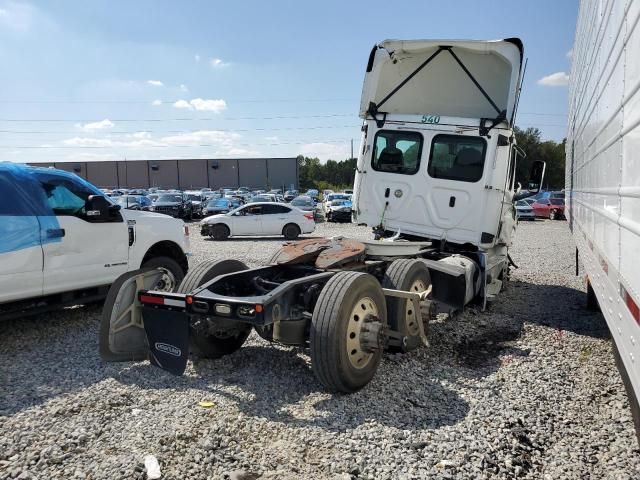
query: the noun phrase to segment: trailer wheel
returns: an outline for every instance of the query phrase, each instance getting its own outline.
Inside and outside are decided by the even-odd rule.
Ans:
[[[430,273],[426,264],[418,259],[399,259],[392,262],[385,272],[382,284],[383,288],[420,293],[428,289],[431,284]],[[413,303],[409,300],[391,297],[387,301],[387,315],[390,328],[398,331],[407,336],[416,337],[420,335],[420,329],[414,318]],[[399,347],[389,347],[389,351],[401,351]]]
[[[284,226],[282,233],[287,240],[295,240],[300,235],[301,231],[299,227],[295,224],[291,223]]]
[[[212,237],[216,240],[226,240],[230,236],[230,232],[229,228],[225,225],[221,224],[214,224],[210,229]]]
[[[244,344],[251,331],[251,325],[238,322],[232,326],[221,326],[214,332],[201,332],[191,328],[190,335],[192,352],[201,357],[208,358],[218,358],[236,351]],[[178,288],[178,293],[189,293],[211,280],[220,275],[246,270],[246,265],[238,260],[230,259],[214,260],[202,262],[190,270]]]
[[[386,324],[386,307],[385,298],[378,282],[372,275],[358,272],[339,272],[334,275],[322,289],[313,312],[310,335],[311,360],[314,373],[320,382],[330,391],[349,393],[356,391],[365,386],[373,378],[382,357],[384,328]]]

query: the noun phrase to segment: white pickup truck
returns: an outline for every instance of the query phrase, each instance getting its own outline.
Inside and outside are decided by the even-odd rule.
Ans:
[[[151,212],[123,210],[106,198],[100,190],[76,175],[55,169],[30,167],[8,163],[0,163],[0,319],[13,318],[71,304],[81,304],[100,300],[105,297],[110,284],[125,272],[142,268],[160,268],[163,273],[156,288],[171,292],[179,285],[188,269],[189,240],[187,227],[182,220]]]

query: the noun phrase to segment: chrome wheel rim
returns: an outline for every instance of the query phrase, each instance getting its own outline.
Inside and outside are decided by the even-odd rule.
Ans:
[[[351,365],[357,369],[365,368],[373,358],[373,354],[363,351],[360,340],[360,335],[365,318],[368,314],[377,318],[379,313],[377,306],[373,300],[369,297],[363,297],[356,302],[350,314],[348,323],[346,340],[347,356]]]
[[[163,268],[157,268],[162,274],[160,278],[152,290],[167,292],[173,292],[177,288],[176,281],[175,277],[172,272],[167,269]]]

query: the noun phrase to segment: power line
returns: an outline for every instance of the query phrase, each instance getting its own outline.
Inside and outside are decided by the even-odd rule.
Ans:
[[[150,105],[167,104],[173,104],[185,98],[172,100],[80,100],[16,100],[0,99],[0,104],[146,104]],[[228,103],[244,104],[245,103],[261,103],[265,104],[274,103],[315,103],[354,102],[359,100],[341,98],[327,99],[242,99],[223,99]]]
[[[211,144],[172,145],[171,144],[153,145],[110,145],[88,146],[72,146],[68,145],[56,146],[45,145],[29,146],[22,146],[0,145],[0,149],[89,149],[127,149],[131,148],[135,149],[158,148],[196,148],[200,147],[215,148],[225,146],[220,143],[215,143]],[[313,143],[346,143],[352,139],[348,138],[340,140],[333,140],[313,139],[305,141],[295,142],[256,143],[238,143],[234,142],[232,146],[268,146],[291,145],[301,145]]]
[[[201,132],[202,128],[197,130],[168,130],[164,131],[150,130],[111,131],[111,130],[84,132],[74,131],[61,131],[63,130],[54,131],[40,130],[36,131],[14,130],[0,130],[0,133],[13,134],[61,134],[65,135],[76,134],[113,134],[160,133],[164,134],[194,133]],[[214,129],[213,131],[230,133],[239,132],[268,131],[287,131],[328,129],[345,128],[359,128],[361,125],[342,125],[340,126],[324,126],[302,127],[261,128],[243,129]]]
[[[113,122],[158,122],[181,121],[214,121],[227,120],[231,121],[240,120],[268,120],[291,119],[325,118],[346,117],[354,117],[358,115],[352,113],[350,114],[337,114],[315,115],[292,115],[282,116],[260,117],[191,117],[160,119],[108,119]],[[102,121],[94,119],[0,119],[0,122],[22,122],[24,123],[35,122],[86,123],[92,123]]]

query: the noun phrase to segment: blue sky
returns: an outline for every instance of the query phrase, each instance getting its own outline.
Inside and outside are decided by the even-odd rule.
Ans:
[[[523,40],[529,61],[517,124],[540,127],[544,138],[558,140],[564,138],[567,106],[567,80],[577,13],[577,1],[386,1],[218,1],[92,1],[50,0],[45,2],[0,1],[0,159],[20,162],[109,159],[287,156],[304,155],[341,159],[349,156],[349,139],[359,140],[358,108],[365,64],[372,45],[386,38],[457,38],[490,39],[518,36]]]

